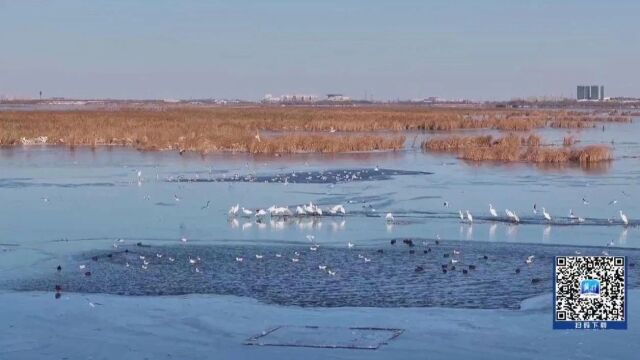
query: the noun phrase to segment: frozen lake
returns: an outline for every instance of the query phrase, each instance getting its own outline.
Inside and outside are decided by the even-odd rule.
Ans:
[[[570,132],[586,144],[611,143],[616,161],[593,168],[464,163],[453,156],[422,153],[417,144],[429,134],[409,134],[406,149],[400,152],[327,155],[253,156],[244,154],[182,155],[165,152],[141,152],[124,148],[75,149],[35,146],[0,149],[0,312],[8,325],[0,330],[1,357],[28,358],[84,355],[127,358],[178,356],[187,352],[204,357],[222,349],[231,358],[281,358],[294,354],[310,358],[422,358],[425,351],[436,357],[489,358],[590,358],[623,357],[638,351],[633,339],[637,338],[637,290],[630,290],[630,330],[623,332],[558,332],[551,330],[551,271],[554,255],[627,255],[629,287],[638,288],[640,196],[638,189],[640,144],[637,140],[638,122]],[[403,334],[374,352],[242,345],[250,337],[278,325],[297,326],[320,325],[348,333],[351,326],[404,329]],[[228,210],[235,203],[252,211],[276,205],[294,207],[312,202],[324,210],[323,216],[275,218],[228,217]],[[537,133],[557,145],[568,132],[545,129]],[[506,207],[520,215],[520,224],[510,223],[503,214]],[[310,336],[315,341],[331,346],[347,340]],[[346,215],[329,215],[326,210],[340,203],[346,208]],[[459,221],[458,210],[474,214],[473,224]],[[621,210],[630,217],[630,226],[623,226],[617,213]],[[498,219],[489,215],[489,202],[500,212]],[[546,222],[539,213],[544,206],[553,219]],[[393,223],[384,220],[387,212],[394,214]],[[536,256],[532,265],[524,262],[530,254]],[[570,209],[584,222],[568,217]],[[61,296],[54,297],[56,285],[62,288]]]
[[[306,324],[307,320],[319,321],[318,309],[349,307],[364,317],[382,312],[381,308],[428,308],[440,325],[457,313],[441,308],[464,308],[466,318],[481,317],[487,326],[504,313],[472,311],[518,311],[524,299],[551,293],[551,271],[554,255],[604,254],[629,256],[629,286],[636,289],[640,283],[636,265],[640,260],[640,196],[638,192],[640,144],[635,136],[640,130],[637,122],[570,132],[580,138],[581,144],[610,143],[614,148],[615,162],[594,168],[566,167],[540,167],[524,164],[501,165],[464,163],[454,156],[423,153],[417,145],[427,134],[409,134],[406,150],[392,153],[308,154],[257,157],[244,154],[182,155],[165,152],[140,152],[125,148],[75,149],[35,146],[0,149],[0,291],[5,299],[21,296],[37,299],[15,311],[16,302],[5,310],[18,323],[37,306],[46,307],[53,301],[84,301],[73,293],[120,305],[108,311],[129,311],[148,301],[162,305],[162,321],[173,321],[179,298],[157,296],[199,294],[211,296],[234,295],[215,300],[218,309],[230,308],[236,296],[258,302],[265,312],[283,312],[278,324]],[[228,210],[235,203],[252,211],[276,205],[292,208],[312,201],[324,210],[323,216],[295,216],[283,218],[228,217]],[[415,326],[383,316],[373,321],[342,322],[346,325],[398,326],[408,331],[402,337],[415,338]],[[536,337],[552,339],[550,308],[534,318]],[[10,336],[5,338],[6,346],[26,356],[49,352]],[[264,319],[258,327],[247,327],[234,337],[243,340],[274,324]],[[60,308],[70,326],[95,317],[90,313],[76,316]],[[556,130],[538,131],[548,141],[560,143],[567,132]],[[518,213],[521,224],[513,224],[503,215],[506,207]],[[346,208],[346,215],[328,215],[328,208],[340,204]],[[458,211],[469,211],[475,216],[472,224],[459,220]],[[621,210],[629,216],[631,226],[623,226],[617,213]],[[55,285],[62,286],[62,299],[53,299]],[[552,215],[550,223],[539,214],[543,207]],[[120,324],[104,325],[111,337]],[[489,203],[499,211],[498,219],[489,215]],[[490,328],[491,335],[504,336],[505,330]],[[51,346],[76,353],[69,344]],[[502,344],[498,353],[510,354],[509,346]],[[26,330],[43,325],[26,321]],[[219,336],[232,328],[210,330]],[[524,262],[530,254],[536,256],[532,265]],[[570,209],[584,222],[568,217]],[[389,211],[395,217],[391,223],[384,218]],[[529,315],[512,315],[518,322]],[[529,358],[540,354],[520,344],[531,352]],[[452,351],[440,349],[435,352],[445,355]],[[95,308],[95,315],[110,305]],[[441,325],[453,334],[460,331]],[[631,317],[638,310],[631,305]]]

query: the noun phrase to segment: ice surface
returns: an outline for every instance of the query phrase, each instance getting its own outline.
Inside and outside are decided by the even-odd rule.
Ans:
[[[0,359],[164,359],[168,358],[275,359],[291,358],[318,359],[581,359],[633,359],[640,350],[640,326],[640,290],[629,290],[629,330],[552,330],[552,311],[487,310],[428,308],[297,308],[262,304],[254,300],[229,296],[200,295],[161,297],[131,297],[108,295],[63,294],[61,299],[55,300],[52,292],[10,292],[0,293],[0,320]],[[406,329],[402,335],[374,351],[317,348],[243,345],[246,339],[264,330],[279,325],[304,326],[309,325],[334,327],[385,327]]]

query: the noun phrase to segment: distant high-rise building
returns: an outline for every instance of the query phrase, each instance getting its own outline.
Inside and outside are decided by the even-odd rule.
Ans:
[[[598,100],[599,98],[599,88],[597,85],[593,85],[591,86],[590,95],[590,100]]]
[[[604,100],[604,86],[592,85],[577,85],[577,100]]]
[[[577,88],[577,100],[583,100],[587,99],[587,95],[585,93],[586,91],[585,86],[578,85]]]

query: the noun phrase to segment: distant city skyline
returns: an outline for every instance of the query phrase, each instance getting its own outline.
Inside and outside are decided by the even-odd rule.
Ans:
[[[343,94],[353,99],[372,98],[376,100],[412,99],[435,96],[450,99],[497,100],[534,97],[576,97],[576,84],[601,84],[607,87],[607,97],[640,96],[640,74],[635,67],[640,51],[636,44],[640,39],[640,28],[636,25],[640,4],[636,1],[517,1],[498,0],[424,1],[330,0],[319,2],[286,0],[272,1],[244,0],[234,1],[102,0],[16,1],[0,0],[0,96],[38,98],[41,90],[43,97],[141,99],[235,98],[259,101],[266,94],[307,94],[323,96],[330,93]]]

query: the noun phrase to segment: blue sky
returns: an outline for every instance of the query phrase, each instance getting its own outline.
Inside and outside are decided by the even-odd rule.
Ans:
[[[404,99],[431,96],[480,99],[508,99],[514,97],[575,95],[575,85],[582,83],[604,84],[607,96],[640,96],[640,23],[640,1],[506,1],[383,1],[371,0],[277,1],[239,0],[235,1],[91,0],[0,0],[0,95],[35,97],[40,89],[46,96],[132,98],[194,98],[217,97],[257,99],[266,94],[296,93],[319,94],[338,91],[359,99],[367,92],[377,99]]]

